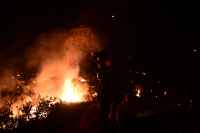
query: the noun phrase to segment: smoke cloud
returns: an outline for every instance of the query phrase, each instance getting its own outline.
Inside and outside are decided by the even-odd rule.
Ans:
[[[80,78],[79,74],[80,70],[80,61],[84,63],[83,59],[89,60],[88,58],[84,58],[85,56],[94,51],[98,51],[102,49],[104,44],[103,39],[99,38],[97,34],[94,29],[84,26],[80,26],[79,28],[70,30],[59,29],[55,29],[51,31],[46,33],[40,34],[34,42],[34,44],[27,47],[23,55],[19,60],[23,62],[24,70],[28,70],[37,69],[37,73],[33,73],[34,78],[30,79],[26,79],[22,80],[23,72],[16,76],[16,71],[11,64],[11,68],[4,68],[4,73],[0,87],[0,97],[1,101],[0,105],[9,98],[12,99],[15,104],[13,104],[13,109],[15,106],[20,104],[20,98],[29,99],[33,100],[40,94],[44,96],[48,96],[59,97],[63,95],[63,86],[65,86],[67,80],[73,81],[73,86],[76,86],[78,88],[76,92],[82,95],[86,94],[88,90],[88,85],[85,83],[79,83]],[[9,65],[9,59],[8,62]]]

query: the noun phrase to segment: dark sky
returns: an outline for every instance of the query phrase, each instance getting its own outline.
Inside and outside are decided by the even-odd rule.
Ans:
[[[51,30],[57,27],[68,29],[75,28],[81,25],[87,25],[97,30],[97,32],[104,34],[108,37],[109,41],[107,48],[113,55],[113,62],[122,72],[124,79],[128,80],[131,79],[135,83],[139,82],[143,84],[148,88],[148,86],[154,87],[168,89],[181,89],[182,86],[187,84],[192,92],[199,92],[199,72],[200,67],[199,62],[199,42],[197,38],[199,30],[199,13],[198,3],[190,1],[156,1],[134,0],[115,0],[98,0],[94,2],[93,0],[84,0],[48,1],[42,1],[37,0],[33,1],[4,1],[0,3],[0,15],[1,19],[0,23],[1,31],[0,40],[1,55],[5,57],[9,56],[11,51],[16,49],[20,52],[12,55],[15,56],[20,55],[32,41],[36,38],[38,34]],[[159,79],[161,86],[156,86]],[[140,71],[137,74],[133,71]],[[134,72],[129,73],[129,69]],[[146,75],[141,75],[144,71]],[[114,18],[110,17],[114,14]],[[19,38],[23,35],[24,38]],[[130,61],[128,56],[132,59]]]

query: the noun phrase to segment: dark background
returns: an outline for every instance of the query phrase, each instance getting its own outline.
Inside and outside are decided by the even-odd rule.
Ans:
[[[81,25],[86,25],[96,29],[99,34],[107,36],[108,40],[108,43],[106,47],[112,54],[112,63],[119,68],[122,73],[124,84],[127,90],[134,87],[135,84],[140,83],[147,92],[154,91],[156,96],[163,95],[165,89],[170,89],[177,94],[184,90],[182,90],[182,86],[188,86],[187,90],[191,98],[199,96],[200,91],[199,76],[200,72],[199,55],[199,40],[197,39],[199,30],[199,3],[192,1],[158,1],[136,0],[115,0],[88,0],[42,1],[37,0],[33,1],[1,1],[0,6],[0,57],[0,65],[3,66],[9,56],[18,56],[19,58],[29,45],[33,45],[32,43],[39,34],[57,28],[61,28],[70,29],[78,27]],[[114,18],[110,17],[114,14]],[[89,69],[84,71],[89,72]],[[133,72],[138,70],[138,73]],[[146,75],[141,74],[146,72]]]

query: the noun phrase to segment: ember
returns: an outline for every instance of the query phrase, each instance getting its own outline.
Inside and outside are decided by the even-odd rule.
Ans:
[[[86,80],[85,79],[81,79],[81,82],[85,82]]]
[[[139,97],[140,97],[140,90],[135,89],[137,90],[137,92],[136,96]]]

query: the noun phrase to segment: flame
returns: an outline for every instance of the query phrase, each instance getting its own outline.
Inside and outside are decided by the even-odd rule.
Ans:
[[[85,93],[80,91],[82,87],[80,84],[74,83],[69,79],[68,78],[65,82],[64,86],[63,87],[63,93],[61,97],[62,101],[71,102],[80,102],[85,101],[84,98],[84,94],[87,94],[87,92]]]
[[[18,90],[16,92],[22,96],[16,99],[16,102],[12,105],[13,117],[18,116],[24,114],[17,108],[25,102],[31,102],[31,104],[36,105],[31,110],[31,118],[35,118],[34,113],[37,107],[37,97],[39,93],[43,97],[47,96],[59,98],[59,100],[54,103],[59,102],[60,99],[66,102],[82,102],[86,101],[85,95],[89,95],[89,87],[85,81],[89,81],[79,77],[80,67],[80,60],[91,60],[86,58],[87,54],[92,52],[101,50],[104,40],[97,36],[96,32],[92,28],[80,26],[79,28],[68,31],[64,30],[52,31],[47,34],[42,34],[38,36],[36,43],[30,50],[28,49],[26,54],[29,59],[27,66],[32,68],[37,67],[41,70],[37,73],[32,73],[34,76],[34,78],[30,79],[30,84],[24,85],[25,81],[20,81],[22,75],[23,78],[23,73],[16,74],[16,79],[14,75],[10,75],[9,78],[12,76],[12,81],[14,84],[9,85],[15,88],[23,88],[24,93]],[[35,94],[30,97],[26,95],[29,93],[31,89]],[[47,112],[43,112],[42,116],[47,114]],[[91,96],[96,96],[97,93],[95,93]],[[27,122],[29,120],[26,118]],[[43,60],[41,61],[37,59]]]
[[[139,97],[140,97],[140,90],[139,89],[137,90],[136,88],[137,92],[136,96]]]
[[[31,116],[29,117],[31,118],[35,118],[37,116],[34,114],[36,111],[36,106],[33,106],[30,111]]]
[[[85,82],[86,80],[85,79],[81,79],[81,82]]]
[[[139,97],[140,97],[140,95],[142,88],[143,88],[141,84],[140,85],[139,83],[135,85],[136,91],[137,92],[136,96]]]

